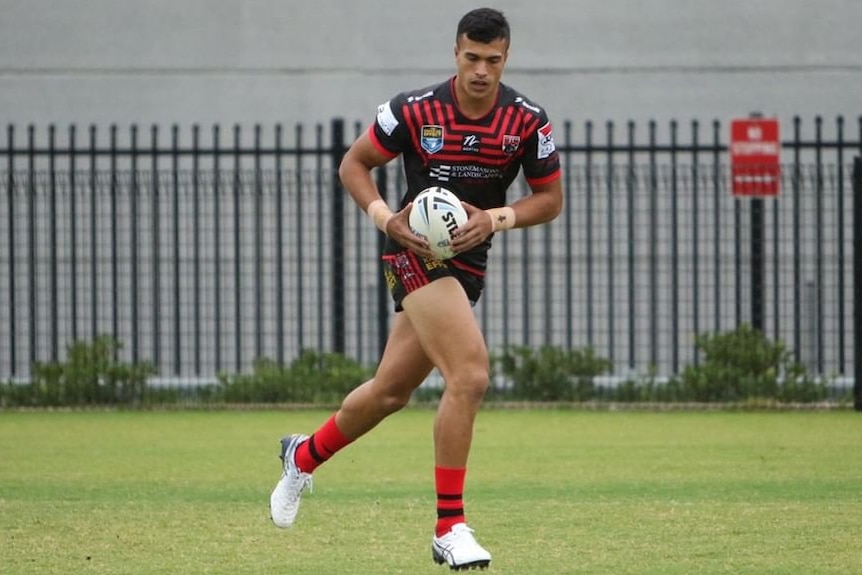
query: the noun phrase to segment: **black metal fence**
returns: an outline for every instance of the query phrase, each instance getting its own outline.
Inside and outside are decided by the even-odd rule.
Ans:
[[[334,120],[326,127],[231,129],[170,128],[87,130],[27,127],[23,135],[10,124],[0,158],[0,379],[26,380],[32,362],[62,358],[70,342],[111,333],[124,343],[127,360],[153,360],[165,381],[211,381],[218,372],[246,372],[258,357],[289,361],[304,347],[343,352],[363,362],[374,362],[381,351],[392,311],[377,259],[381,237],[340,188],[335,170],[350,140],[365,127]],[[493,246],[487,293],[476,310],[492,350],[508,344],[590,346],[613,362],[616,377],[650,372],[668,376],[699,360],[693,343],[695,334],[728,330],[748,321],[774,339],[782,338],[814,373],[850,382],[859,366],[859,280],[854,278],[854,242],[859,242],[859,203],[853,195],[853,157],[862,151],[862,117],[852,124],[839,117],[833,122],[792,120],[783,148],[781,195],[771,200],[738,199],[729,193],[727,127],[719,122],[658,125],[565,123],[557,131],[567,198],[563,214],[549,226],[500,234]],[[404,189],[398,165],[377,170],[378,183],[392,204]],[[510,199],[528,191],[520,181]]]

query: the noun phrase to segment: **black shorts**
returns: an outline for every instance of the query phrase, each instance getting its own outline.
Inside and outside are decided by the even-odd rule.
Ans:
[[[484,287],[484,271],[473,268],[455,259],[442,260],[423,258],[408,250],[404,250],[396,253],[383,255],[385,278],[395,304],[395,312],[403,311],[402,302],[406,295],[435,280],[445,277],[453,277],[461,284],[472,306],[479,300]]]

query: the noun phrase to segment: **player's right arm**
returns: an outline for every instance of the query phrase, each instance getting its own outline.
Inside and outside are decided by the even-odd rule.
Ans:
[[[339,175],[343,184],[353,199],[363,211],[367,211],[371,203],[377,200],[383,201],[372,176],[371,172],[374,168],[382,166],[391,161],[392,157],[386,155],[377,149],[371,142],[366,131],[350,147],[343,158],[339,170]]]
[[[372,176],[373,169],[384,165],[393,159],[393,155],[385,154],[372,143],[368,132],[365,132],[353,143],[346,153],[339,168],[339,176],[344,186],[358,206],[370,216],[379,229],[404,247],[422,256],[433,257],[426,241],[411,232],[408,221],[410,211],[412,204],[408,204],[405,208],[396,213],[392,213],[381,196]]]

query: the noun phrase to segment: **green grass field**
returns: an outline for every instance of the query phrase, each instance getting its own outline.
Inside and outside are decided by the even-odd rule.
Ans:
[[[314,492],[305,498],[296,527],[278,531],[268,520],[268,495],[279,475],[278,440],[282,433],[313,430],[328,414],[318,411],[0,413],[0,573],[197,574],[442,574],[450,571],[431,562],[429,545],[435,510],[431,437],[433,411],[415,408],[396,415],[316,472]],[[742,573],[763,574],[862,573],[862,416],[853,412],[759,413],[625,413],[555,410],[521,411],[485,410],[479,418],[466,491],[467,515],[480,540],[495,556],[489,573],[507,574],[620,573],[643,574]]]

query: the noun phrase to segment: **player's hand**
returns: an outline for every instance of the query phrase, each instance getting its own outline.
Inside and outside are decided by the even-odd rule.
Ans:
[[[431,251],[427,240],[413,233],[409,224],[409,217],[412,207],[412,202],[406,205],[403,209],[393,215],[388,221],[386,225],[386,234],[403,247],[412,251],[418,255],[427,258],[435,258],[434,253]]]
[[[463,253],[483,243],[493,231],[493,224],[487,212],[468,203],[461,201],[462,205],[467,213],[468,217],[467,222],[456,230],[451,246],[454,251],[458,253]]]

